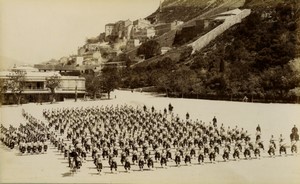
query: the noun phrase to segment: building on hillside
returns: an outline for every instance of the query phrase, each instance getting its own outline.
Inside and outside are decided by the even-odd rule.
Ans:
[[[46,64],[38,64],[34,65],[34,68],[38,69],[39,72],[52,72],[54,71],[59,72],[60,75],[65,76],[80,76],[81,74],[94,72],[99,66],[99,64],[95,65],[89,64],[91,65],[64,65],[58,64],[54,65]]]
[[[128,25],[128,26],[124,28],[124,38],[127,40],[131,39],[132,31],[133,27],[132,23],[131,25]]]
[[[157,24],[154,26],[156,35],[160,36],[161,35],[172,30],[175,30],[178,26],[183,24],[185,22],[179,21],[175,21],[171,23],[161,23]]]
[[[197,28],[206,29],[208,26],[209,28],[210,22],[213,20],[207,19],[197,19],[199,20],[195,20],[195,25]]]
[[[127,38],[128,34],[128,29],[131,25],[132,27],[133,22],[129,20],[121,20],[115,23],[106,24],[105,27],[105,31],[106,37],[109,36],[114,36],[120,39]]]
[[[137,28],[144,29],[142,28],[147,28],[151,26],[152,26],[151,22],[145,19],[139,19],[134,21],[133,22],[133,26]]]
[[[131,39],[127,41],[126,48],[128,50],[132,49],[141,45],[141,43],[139,39]]]
[[[123,20],[116,22],[115,25],[115,37],[116,35],[119,39],[123,39],[124,37],[127,38],[128,34],[128,27],[129,27],[133,24],[132,21],[128,20],[123,21]]]
[[[142,42],[144,42],[150,38],[153,38],[155,35],[155,29],[153,27],[143,28],[139,28],[133,27],[132,34],[131,38],[133,39],[137,39],[141,41]]]
[[[111,23],[107,24],[105,26],[105,33],[106,37],[112,35],[116,34],[115,33],[115,24]]]
[[[170,47],[161,47],[161,55],[163,55],[169,51],[173,49]]]
[[[78,48],[77,53],[78,56],[83,56],[85,54],[91,54],[96,51],[99,51],[101,46],[101,44],[99,43],[88,43],[84,45],[83,46]]]
[[[23,71],[25,74],[25,85],[23,93],[22,91],[22,96],[21,103],[34,102],[44,102],[49,101],[51,93],[49,89],[46,86],[46,82],[47,78],[55,75],[59,75],[61,81],[59,86],[56,90],[56,101],[62,101],[66,98],[75,98],[75,94],[79,98],[84,97],[85,93],[85,78],[76,76],[63,76],[58,73],[60,72],[41,72],[37,70],[39,69],[31,68],[18,67],[8,71],[0,71],[0,79],[9,82],[11,75],[14,75],[14,71]],[[4,99],[3,104],[11,104],[15,103],[14,93],[9,89],[3,93]]]

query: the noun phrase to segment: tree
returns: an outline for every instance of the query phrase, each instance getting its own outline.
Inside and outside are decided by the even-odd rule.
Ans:
[[[290,89],[289,93],[295,95],[297,97],[296,102],[297,103],[299,103],[300,93],[300,58],[295,58],[295,59],[290,61],[289,64],[288,64],[292,71],[291,73],[292,77],[290,77],[290,79],[294,85],[292,88],[293,89]]]
[[[4,94],[7,90],[8,89],[7,82],[6,80],[0,79],[0,104],[2,104],[4,100]]]
[[[174,60],[173,62],[171,58],[167,57],[164,58],[160,61],[157,63],[157,68],[171,70],[175,68],[175,64]]]
[[[144,55],[146,60],[147,59],[148,59],[154,56],[161,54],[161,48],[158,42],[154,40],[149,40],[151,41],[148,41],[144,43],[138,48],[137,53],[139,55]]]
[[[182,98],[183,98],[185,94],[188,94],[190,90],[192,85],[195,81],[194,80],[196,79],[194,71],[190,70],[187,69],[189,68],[180,68],[180,69],[175,71],[174,73],[175,75],[174,80],[175,78],[175,88],[177,92],[177,89],[180,93]]]
[[[8,79],[9,77],[7,84],[7,90],[10,90],[11,92],[14,96],[16,100],[18,105],[19,105],[21,101],[21,97],[23,92],[25,88],[25,78],[26,72],[22,71],[14,71],[14,72],[9,74]]]
[[[96,99],[96,94],[100,92],[101,92],[101,79],[100,75],[102,74],[99,73],[92,73],[88,74],[85,74],[83,77],[87,80],[85,81],[86,87],[86,91],[90,94],[92,95],[94,100]]]
[[[163,89],[165,92],[168,98],[169,95],[170,85],[171,80],[170,82],[170,76],[169,76],[167,71],[165,70],[159,70],[161,71],[153,72],[154,74],[155,82],[154,82],[156,87],[159,89]]]
[[[115,67],[104,67],[101,72],[101,86],[103,90],[103,91],[107,92],[108,96],[109,100],[110,98],[110,93],[115,89],[119,87],[120,79],[119,73],[117,68]]]
[[[58,86],[59,87],[61,81],[60,76],[59,76],[56,74],[50,77],[46,78],[46,87],[50,89],[51,93],[51,102],[52,104],[55,100],[55,90]]]

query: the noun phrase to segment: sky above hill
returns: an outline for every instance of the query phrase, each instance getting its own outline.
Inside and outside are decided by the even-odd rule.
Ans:
[[[94,37],[103,32],[105,24],[127,19],[134,20],[148,16],[158,8],[160,0],[0,0],[0,61],[2,66],[10,65],[22,63],[31,64],[43,62],[53,58],[58,59],[63,56],[66,56],[77,53],[77,48],[83,45],[87,37]]]

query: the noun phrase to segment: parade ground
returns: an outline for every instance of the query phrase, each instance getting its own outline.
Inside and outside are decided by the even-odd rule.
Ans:
[[[33,103],[32,104],[3,106],[0,109],[0,123],[7,127],[10,125],[17,127],[20,123],[24,124],[25,120],[22,115],[22,109],[37,118],[46,122],[42,114],[43,109],[48,109],[68,107],[85,107],[113,105],[113,106],[126,104],[130,105],[150,108],[154,106],[156,110],[163,112],[164,108],[168,108],[169,103],[173,104],[175,116],[177,113],[183,120],[188,111],[192,120],[198,119],[208,123],[211,122],[214,116],[217,118],[219,127],[223,122],[224,127],[233,127],[237,126],[246,130],[251,134],[251,139],[254,139],[257,125],[261,127],[262,136],[266,149],[269,145],[269,140],[272,134],[277,139],[281,133],[287,145],[287,155],[280,156],[277,148],[275,157],[269,157],[265,148],[260,159],[242,159],[238,161],[233,160],[230,154],[230,161],[224,162],[218,157],[215,163],[210,163],[207,158],[204,164],[199,165],[195,159],[190,166],[183,163],[180,167],[176,167],[174,162],[171,161],[166,168],[161,168],[157,162],[152,170],[146,169],[140,172],[137,166],[133,166],[130,173],[125,172],[122,166],[118,164],[118,171],[113,173],[106,166],[105,159],[103,172],[99,175],[90,156],[84,162],[82,168],[75,173],[71,173],[68,166],[68,162],[61,153],[50,144],[47,153],[43,154],[27,155],[29,154],[21,155],[16,147],[13,151],[0,143],[0,183],[173,183],[226,183],[230,184],[239,183],[254,183],[258,184],[277,183],[286,183],[293,184],[300,183],[300,157],[299,152],[296,154],[291,154],[290,147],[290,140],[289,136],[293,126],[300,127],[300,105],[294,104],[269,104],[203,100],[162,97],[154,94],[128,91],[116,91],[111,94],[112,99],[108,100],[84,101],[80,99],[76,102],[73,100],[67,100],[64,102],[58,102],[53,104],[45,103],[41,105]]]

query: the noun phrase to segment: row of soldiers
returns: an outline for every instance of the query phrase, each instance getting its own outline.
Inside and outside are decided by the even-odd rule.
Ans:
[[[49,133],[48,130],[47,125],[46,125],[42,122],[26,112],[25,112],[23,108],[22,113],[22,114],[26,121],[25,125],[21,124],[16,128],[10,125],[8,129],[1,125],[1,141],[7,146],[12,149],[16,146],[18,146],[19,150],[22,154],[26,153],[31,154],[35,153],[36,154],[43,153],[47,152],[48,147],[47,143],[48,137],[47,137]]]

